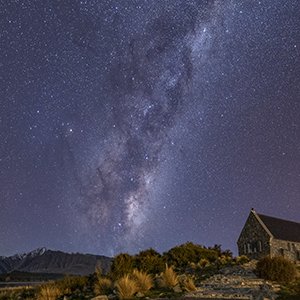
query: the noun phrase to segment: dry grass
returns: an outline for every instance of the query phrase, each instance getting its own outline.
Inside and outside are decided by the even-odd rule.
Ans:
[[[3,294],[12,292],[25,290],[29,289],[33,289],[33,287],[31,286],[19,286],[15,287],[6,287],[0,288],[0,295],[1,293]]]
[[[51,283],[45,283],[40,286],[36,295],[36,298],[39,300],[54,300],[63,295],[63,294],[59,288],[60,287],[56,286],[54,282],[49,282]]]
[[[112,283],[110,279],[101,277],[99,277],[98,280],[94,286],[94,292],[98,295],[104,295],[107,291],[108,290],[112,287]]]
[[[129,275],[125,275],[125,276],[118,280],[118,281],[116,284],[116,286],[118,290],[118,295],[120,299],[130,299],[134,294],[137,290],[136,282],[132,279],[129,278]]]
[[[166,268],[164,272],[161,274],[161,278],[160,282],[159,282],[162,287],[171,288],[173,288],[177,283],[178,285],[178,278],[172,267],[169,268],[167,264],[166,263]]]
[[[183,284],[184,285],[184,289],[188,292],[196,291],[196,288],[194,282],[192,278],[188,278]]]
[[[135,280],[138,293],[139,292],[144,293],[148,291],[153,287],[154,287],[154,283],[152,279],[149,274],[145,273],[146,272],[139,271],[135,269],[133,273],[133,277]]]

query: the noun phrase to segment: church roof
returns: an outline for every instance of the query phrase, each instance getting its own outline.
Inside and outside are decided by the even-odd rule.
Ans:
[[[257,214],[261,220],[274,237],[275,239],[279,239],[294,242],[299,242],[300,244],[300,223],[290,221],[273,217],[268,216],[260,214]]]

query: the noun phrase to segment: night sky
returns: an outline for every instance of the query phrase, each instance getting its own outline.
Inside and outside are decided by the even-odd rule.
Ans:
[[[259,213],[300,222],[300,0],[224,0],[220,1],[104,0],[77,1],[73,0],[2,0],[0,6],[0,54],[1,105],[0,112],[0,256],[7,256],[45,246],[54,250],[100,254],[110,256],[123,252],[134,254],[151,247],[161,253],[188,241],[207,246],[219,244],[237,254],[237,239],[252,207]]]

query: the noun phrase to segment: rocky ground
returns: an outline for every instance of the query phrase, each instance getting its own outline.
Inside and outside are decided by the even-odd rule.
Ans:
[[[257,277],[254,272],[256,261],[248,262],[250,263],[229,268],[222,268],[218,274],[204,281],[197,287],[197,291],[193,292],[189,292],[185,294],[185,298],[212,299],[236,299],[259,300],[272,300],[276,299],[277,295],[276,293],[280,290],[280,285],[272,283]]]

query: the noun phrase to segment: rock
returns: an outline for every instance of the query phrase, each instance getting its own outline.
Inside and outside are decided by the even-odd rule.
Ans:
[[[224,268],[219,271],[219,274],[213,276],[201,282],[201,284],[197,287],[197,291],[191,293],[185,293],[185,297],[192,297],[200,299],[202,298],[228,299],[245,300],[275,300],[277,296],[276,292],[280,289],[280,285],[270,283],[262,279],[257,278],[253,271],[255,263],[251,263],[245,267],[241,265],[230,268]]]
[[[108,297],[105,295],[100,295],[98,296],[91,299],[92,300],[108,300]]]
[[[117,295],[111,294],[109,296],[108,294],[108,299],[113,299],[119,297]]]
[[[179,285],[177,285],[173,287],[173,291],[176,293],[182,293],[182,290]]]
[[[179,283],[182,283],[186,281],[187,279],[187,278],[186,274],[181,274],[183,275],[179,275],[177,276]]]
[[[146,296],[143,294],[144,293],[138,292],[135,296],[139,298]]]

